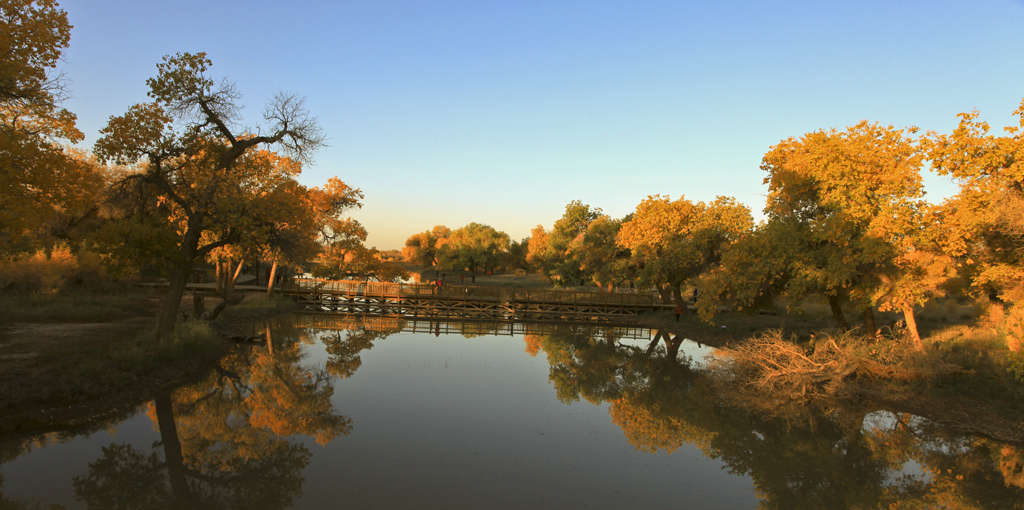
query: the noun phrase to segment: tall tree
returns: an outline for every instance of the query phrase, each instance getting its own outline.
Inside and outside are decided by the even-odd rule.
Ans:
[[[847,328],[841,304],[849,299],[863,310],[868,328],[873,331],[872,308],[876,301],[883,274],[890,273],[900,250],[897,242],[922,227],[915,219],[924,206],[920,170],[923,155],[918,141],[906,135],[916,133],[916,128],[902,130],[863,121],[843,131],[833,130],[808,133],[799,139],[789,138],[772,147],[763,159],[761,168],[769,174],[764,181],[770,188],[765,212],[773,226],[774,246],[786,246],[791,278],[787,284],[787,293],[796,300],[810,293],[821,293],[827,298],[838,325]],[[913,309],[904,307],[904,313],[909,314],[908,325],[912,325]]]
[[[709,322],[723,308],[751,313],[760,309],[773,306],[777,297],[784,295],[786,286],[791,278],[789,261],[793,257],[787,253],[792,247],[778,230],[783,222],[775,221],[756,225],[748,234],[743,236],[723,251],[720,263],[701,275],[698,286],[701,290],[696,304],[701,318]]]
[[[315,118],[311,117],[298,97],[278,94],[263,111],[267,127],[247,131],[264,134],[239,134],[233,126],[239,115],[238,94],[233,84],[225,80],[215,81],[206,74],[212,63],[203,53],[167,56],[157,67],[158,75],[147,82],[153,102],[135,105],[124,115],[111,118],[95,147],[96,154],[104,160],[120,163],[144,163],[143,171],[127,179],[140,182],[172,207],[175,215],[171,220],[177,227],[177,252],[172,263],[169,291],[157,320],[157,335],[163,341],[169,341],[173,332],[179,303],[195,261],[204,257],[214,249],[242,239],[250,232],[245,225],[245,208],[224,198],[244,183],[247,155],[265,146],[275,146],[298,161],[306,161],[324,140]]]

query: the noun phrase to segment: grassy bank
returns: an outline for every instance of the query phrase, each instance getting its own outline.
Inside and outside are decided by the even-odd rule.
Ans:
[[[123,319],[144,315],[154,306],[156,297],[132,287],[125,286],[103,292],[81,291],[58,293],[30,293],[6,292],[0,295],[0,325],[18,322],[93,322]]]
[[[156,340],[153,322],[161,294],[134,288],[126,288],[116,292],[78,292],[59,295],[7,295],[0,299],[0,425],[0,431],[39,428],[62,428],[129,411],[159,390],[196,376],[224,353],[229,346],[222,333],[238,324],[290,311],[295,305],[288,299],[269,300],[262,296],[248,296],[237,306],[227,308],[215,324],[186,319],[177,326],[174,341],[161,343]]]

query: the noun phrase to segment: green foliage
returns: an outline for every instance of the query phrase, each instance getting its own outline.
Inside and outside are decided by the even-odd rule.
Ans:
[[[542,251],[530,248],[531,258],[543,264],[543,272],[556,286],[571,287],[591,280],[592,268],[583,268],[584,262],[580,259],[583,239],[592,222],[603,216],[601,210],[575,200],[566,205],[565,212],[561,218],[556,221],[550,233],[545,234],[542,227],[535,228],[533,235],[539,241],[546,241]]]
[[[171,342],[165,342],[161,344],[159,349],[158,362],[188,370],[194,370],[214,358],[223,351],[223,346],[217,332],[209,322],[189,319],[176,326]]]
[[[479,224],[474,222],[451,232],[447,239],[439,247],[437,253],[438,268],[444,270],[468,271],[475,276],[480,270],[491,271],[495,269],[501,264],[510,244],[510,238],[506,233],[498,231],[489,225]]]
[[[1024,351],[1011,353],[1007,357],[1007,369],[1020,383],[1024,384]]]

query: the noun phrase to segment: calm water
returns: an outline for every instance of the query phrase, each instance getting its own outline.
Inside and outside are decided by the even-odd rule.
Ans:
[[[268,326],[271,343],[238,349],[202,382],[157,396],[134,417],[86,436],[7,439],[0,443],[1,507],[136,508],[186,507],[239,508],[876,508],[898,502],[932,507],[946,500],[968,508],[1021,508],[1024,503],[1024,457],[1019,449],[982,439],[955,437],[920,419],[883,412],[846,411],[769,420],[725,404],[720,389],[708,384],[699,361],[709,350],[692,342],[655,340],[657,333],[642,329],[565,326],[513,330],[509,325],[389,322],[380,320],[299,317]]]

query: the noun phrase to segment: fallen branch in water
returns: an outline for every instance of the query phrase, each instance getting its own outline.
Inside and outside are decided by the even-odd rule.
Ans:
[[[747,400],[798,402],[813,399],[851,398],[863,394],[866,380],[872,381],[926,379],[954,374],[962,370],[959,366],[941,363],[922,356],[892,354],[898,352],[910,352],[903,349],[892,349],[888,356],[879,356],[877,360],[862,352],[877,352],[880,346],[871,351],[870,346],[851,336],[831,337],[820,339],[808,347],[784,338],[781,332],[773,331],[753,338],[735,347],[719,349],[717,359],[709,368],[720,381],[729,381],[731,387],[738,390],[737,397]]]

